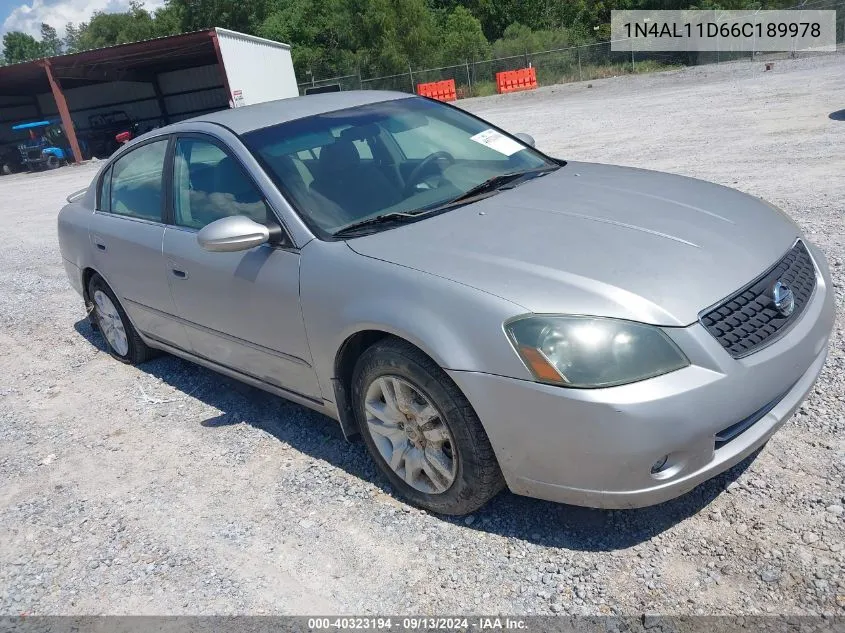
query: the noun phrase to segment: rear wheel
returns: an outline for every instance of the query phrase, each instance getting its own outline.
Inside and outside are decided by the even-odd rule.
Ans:
[[[52,170],[50,169],[55,169],[60,166],[61,162],[55,155],[48,155],[46,159],[46,168]]]
[[[105,340],[109,353],[118,360],[127,364],[139,364],[151,358],[153,354],[152,350],[144,343],[132,325],[116,297],[103,278],[94,274],[88,284],[89,307],[93,320]]]
[[[474,410],[458,388],[436,363],[412,345],[397,339],[387,339],[367,349],[358,361],[353,374],[352,396],[357,419],[365,444],[377,464],[397,490],[413,504],[438,513],[457,515],[469,513],[481,507],[503,488],[504,482],[490,443]]]

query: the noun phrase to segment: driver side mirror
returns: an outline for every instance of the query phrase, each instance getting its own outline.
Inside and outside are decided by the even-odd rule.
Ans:
[[[525,133],[515,133],[514,136],[516,138],[532,148],[535,147],[535,142],[534,138],[530,135]]]
[[[197,235],[197,240],[202,249],[213,252],[233,252],[247,250],[259,245],[266,243],[270,240],[270,231],[267,226],[258,223],[243,215],[236,215],[222,218],[210,223],[201,229]]]

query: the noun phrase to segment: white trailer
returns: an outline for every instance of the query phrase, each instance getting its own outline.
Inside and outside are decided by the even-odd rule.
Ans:
[[[296,79],[289,45],[242,33],[216,27],[217,40],[230,95],[230,106],[236,107],[291,97],[298,96],[299,92]]]

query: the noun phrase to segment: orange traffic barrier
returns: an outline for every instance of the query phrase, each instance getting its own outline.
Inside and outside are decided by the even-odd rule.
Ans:
[[[417,95],[424,96],[443,101],[453,101],[457,99],[456,89],[454,79],[428,83],[422,83],[417,85]]]
[[[500,94],[533,89],[537,88],[536,69],[532,67],[511,71],[497,72],[496,77],[497,92]]]

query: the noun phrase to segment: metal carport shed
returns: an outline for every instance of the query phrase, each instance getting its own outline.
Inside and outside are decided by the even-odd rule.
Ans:
[[[129,117],[143,131],[207,112],[299,95],[289,45],[223,29],[215,28],[77,53],[46,58],[0,67],[0,147],[25,140],[26,133],[12,130],[14,124],[35,120],[60,119],[76,162],[82,161],[86,139],[106,120]]]

